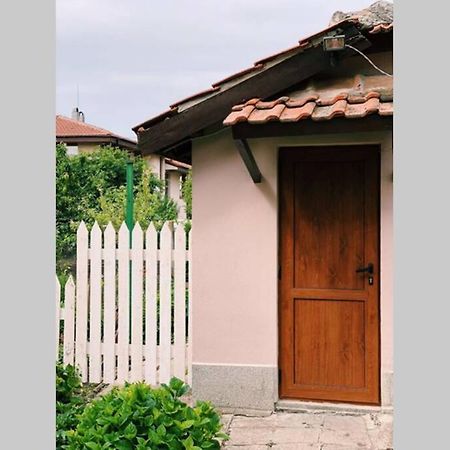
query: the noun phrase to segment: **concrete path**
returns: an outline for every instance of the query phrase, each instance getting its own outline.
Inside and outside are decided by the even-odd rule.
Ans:
[[[359,415],[341,415],[333,413],[296,413],[276,412],[266,417],[254,417],[224,414],[222,418],[224,425],[224,429],[232,438],[224,444],[224,450],[264,450],[270,448],[280,450],[392,450],[392,415],[382,413]]]

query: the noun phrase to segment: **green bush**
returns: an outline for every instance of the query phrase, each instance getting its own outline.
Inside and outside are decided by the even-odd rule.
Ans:
[[[133,161],[134,175],[134,220],[139,222],[145,229],[150,221],[161,223],[170,220],[176,220],[178,212],[176,204],[165,196],[165,184],[150,171],[142,157],[132,155],[121,149],[109,146],[100,147],[97,151],[68,157],[65,144],[57,144],[56,149],[56,256],[58,273],[73,269],[76,246],[76,231],[81,220],[85,221],[90,228],[96,219],[102,227],[111,221],[117,229],[125,218],[126,192],[126,167],[129,160]]]
[[[121,187],[126,185],[126,166],[128,159],[133,161],[136,185],[140,183],[145,164],[143,159],[132,155],[118,148],[109,146],[101,147],[98,151],[71,156],[67,156],[66,145],[57,143],[56,148],[56,251],[57,261],[65,266],[66,260],[70,261],[75,252],[76,242],[76,230],[80,220],[86,220],[86,210],[98,209],[100,196],[109,190]]]
[[[189,171],[182,184],[182,197],[185,202],[187,218],[192,220],[192,173],[193,172]]]
[[[179,397],[186,393],[188,386],[174,377],[168,385],[163,385],[156,390],[143,383],[128,384],[122,388],[116,388],[101,398],[94,401],[86,407],[75,430],[69,433],[69,450],[89,449],[94,450],[112,449],[123,450],[160,450],[164,449],[179,450],[219,449],[221,439],[227,439],[227,435],[221,433],[221,424],[220,417],[208,402],[199,402],[192,408],[181,401]]]
[[[82,386],[80,377],[75,367],[68,365],[64,365],[61,363],[57,363],[56,368],[56,450],[64,449],[67,442],[67,431],[75,429],[78,423],[78,417],[85,405],[86,401],[81,395]]]

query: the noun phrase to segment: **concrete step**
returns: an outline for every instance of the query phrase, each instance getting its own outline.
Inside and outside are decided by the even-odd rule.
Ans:
[[[392,414],[393,410],[393,406],[374,406],[353,404],[324,402],[315,402],[281,399],[275,405],[276,411],[293,412],[325,413],[332,412],[336,414],[347,415],[361,415],[373,413],[381,413]]]

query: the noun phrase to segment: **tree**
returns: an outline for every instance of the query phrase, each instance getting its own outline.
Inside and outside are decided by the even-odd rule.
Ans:
[[[119,227],[125,216],[126,162],[132,159],[134,170],[135,220],[139,221],[143,227],[147,226],[150,220],[161,222],[167,220],[177,220],[177,209],[175,203],[164,196],[164,183],[152,174],[141,157],[132,155],[118,148],[108,146],[100,147],[98,151],[68,157],[65,145],[59,143],[56,147],[56,247],[57,267],[59,271],[65,267],[72,264],[76,248],[76,229],[82,219],[90,226],[97,220],[100,225],[106,225],[110,220],[115,227]]]
[[[164,183],[160,180],[156,178],[149,168],[144,168],[141,174],[141,181],[135,188],[134,211],[134,221],[139,222],[142,228],[146,229],[152,220],[158,228],[166,221],[176,220],[178,213],[176,203],[164,195]],[[118,229],[126,217],[126,189],[124,185],[119,187],[111,189],[101,195],[98,200],[98,206],[87,211],[87,220],[91,223],[97,221],[101,227],[104,227],[111,221],[116,230]]]
[[[190,170],[183,181],[182,188],[182,197],[185,203],[186,207],[186,211],[187,217],[188,219],[192,219],[192,173]]]

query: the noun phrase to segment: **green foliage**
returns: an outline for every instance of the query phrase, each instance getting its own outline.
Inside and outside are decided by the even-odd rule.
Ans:
[[[61,363],[57,363],[56,368],[56,450],[62,450],[67,443],[67,431],[75,429],[78,423],[78,418],[85,406],[85,400],[81,394],[82,385],[80,377],[76,369],[70,365],[65,366]]]
[[[142,228],[146,229],[152,220],[155,224],[159,229],[165,221],[169,221],[176,220],[178,211],[174,201],[166,197],[163,193],[163,183],[154,176],[147,167],[142,171],[140,184],[135,188],[134,209],[134,221],[139,222]],[[86,211],[86,222],[91,223],[97,221],[101,227],[104,227],[111,221],[117,231],[126,216],[126,187],[122,186],[118,188],[112,189],[100,195],[97,208],[92,208]]]
[[[185,203],[186,207],[186,211],[187,217],[188,219],[192,219],[192,173],[190,170],[187,175],[183,181],[182,188],[182,197]]]
[[[198,402],[194,408],[188,406],[179,399],[189,388],[180,380],[173,378],[168,385],[163,385],[156,390],[143,383],[128,384],[123,388],[116,388],[101,398],[94,401],[86,407],[75,430],[69,433],[69,450],[87,449],[96,450],[110,449],[125,450],[160,450],[164,449],[179,450],[219,449],[221,440],[229,437],[220,432],[222,426],[219,416],[208,402]]]
[[[74,366],[70,365],[66,365],[66,366],[62,363],[56,363],[56,400],[65,403],[69,403],[76,394],[80,392],[82,386],[80,377],[77,371]]]
[[[85,221],[90,224],[97,221],[101,227],[104,227],[111,221],[115,229],[118,230],[126,216],[126,186],[121,186],[117,188],[112,188],[99,196],[98,201],[94,208],[91,208],[85,211]]]
[[[57,143],[56,150],[56,254],[58,262],[73,256],[76,246],[76,228],[81,220],[86,220],[86,211],[99,208],[99,198],[110,189],[118,188],[126,185],[126,162],[131,158],[134,167],[136,183],[140,182],[145,163],[142,158],[138,158],[120,149],[109,146],[102,147],[97,151],[90,153],[84,153],[69,157],[66,152],[66,145]]]
[[[117,229],[125,218],[126,192],[126,164],[128,160],[132,159],[134,170],[135,220],[139,220],[141,226],[146,227],[152,219],[159,223],[168,220],[177,220],[177,209],[175,203],[164,196],[164,183],[152,174],[141,157],[134,156],[121,149],[109,146],[102,147],[97,151],[71,156],[67,156],[65,145],[59,143],[56,147],[56,243],[57,273],[64,272],[73,261],[76,248],[76,230],[82,219],[90,226],[96,220],[104,227],[110,220]]]
[[[145,229],[149,226],[150,222],[155,222],[156,227],[161,227],[164,222],[171,220],[176,220],[178,213],[177,206],[173,200],[164,195],[164,184],[156,178],[149,169],[145,169],[142,173],[142,180],[138,187],[134,202],[134,218],[135,222],[139,222],[141,226]],[[159,181],[159,185],[155,182]]]
[[[142,180],[138,188],[134,203],[134,220],[139,223],[145,230],[152,220],[157,227],[161,227],[163,223],[167,221],[176,220],[178,212],[175,202],[167,197],[163,193],[163,185],[155,188],[154,176],[149,169],[144,169],[142,176]]]

